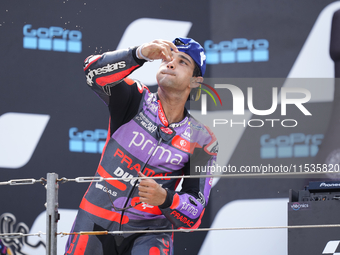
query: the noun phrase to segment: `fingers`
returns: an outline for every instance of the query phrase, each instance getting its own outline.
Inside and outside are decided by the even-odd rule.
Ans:
[[[145,190],[150,189],[154,189],[158,188],[158,183],[151,179],[143,179],[139,184],[139,189]],[[143,177],[142,175],[141,177]]]
[[[155,184],[159,185],[153,180],[151,179],[142,179],[139,184],[138,189],[143,192],[146,192],[147,194],[147,190],[148,190],[155,187]],[[141,177],[146,177],[142,172],[138,172],[138,175]]]
[[[171,61],[172,59],[172,50],[175,52],[179,52],[177,48],[172,42],[164,40],[155,40],[151,42],[143,45],[141,54],[150,59],[162,59],[166,61]]]
[[[152,183],[145,182],[143,182],[148,180],[144,180],[143,179],[138,188],[139,190],[138,194],[140,197],[140,201],[143,202],[149,203],[153,198],[155,192],[155,188],[153,186],[152,188]],[[151,186],[148,186],[149,185]]]
[[[143,190],[143,191],[147,191],[145,190],[152,188],[156,188],[158,184],[152,179],[142,179],[139,184],[138,188]],[[148,177],[146,176],[141,172],[138,172],[139,177]]]
[[[160,184],[159,184],[153,179],[147,178],[149,179],[142,179],[139,184],[138,186],[138,190],[139,190],[138,194],[140,198],[140,202],[144,202],[150,205],[157,206],[163,204],[166,198],[167,194],[166,190],[162,188]],[[138,172],[139,177],[146,177],[142,172]]]
[[[140,171],[139,170],[138,175],[141,177],[147,177]]]
[[[163,53],[165,53],[164,56],[163,60],[171,61],[173,59],[172,54],[172,50],[177,53],[179,52],[177,48],[172,42],[168,41],[163,41],[164,45],[165,45]]]
[[[169,62],[172,61],[172,53],[170,48],[168,47],[163,47],[163,49],[161,53],[162,55],[162,59]]]
[[[143,191],[139,190],[138,194],[140,198],[140,201],[143,202],[147,202],[148,197],[148,193]]]
[[[165,196],[163,190],[161,187],[155,180],[151,179],[145,179],[140,182],[140,183],[138,187],[139,190],[138,194],[140,198],[140,201],[152,205],[157,206],[161,204],[165,201],[166,193]],[[141,178],[142,177],[146,175],[140,174]]]
[[[165,54],[166,60],[171,61],[172,59],[172,50],[177,53],[179,52],[177,48],[172,42],[168,41],[163,41],[164,45],[165,43],[165,48],[166,56]]]

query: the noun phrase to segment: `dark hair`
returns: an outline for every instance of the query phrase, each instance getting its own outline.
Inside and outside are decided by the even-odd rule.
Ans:
[[[187,100],[188,102],[191,98],[191,100],[195,101],[197,93],[198,88],[192,88]],[[195,65],[193,73],[193,77],[198,77],[202,76],[201,73],[199,66],[194,61]]]
[[[198,77],[202,76],[201,73],[201,71],[199,67],[196,62],[195,63],[194,61],[195,65],[193,73],[193,77]]]

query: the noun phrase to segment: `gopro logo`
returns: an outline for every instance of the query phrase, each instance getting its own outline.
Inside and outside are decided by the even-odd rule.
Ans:
[[[237,63],[252,62],[264,62],[269,60],[269,52],[268,50],[269,46],[269,42],[265,39],[252,40],[248,40],[244,38],[236,38],[230,41],[222,41],[216,45],[212,40],[205,41],[204,46],[206,54],[206,63],[209,64],[232,63],[239,62]]]
[[[105,140],[107,136],[107,130],[101,129],[97,129],[93,131],[91,130],[86,130],[82,132],[78,132],[78,128],[74,127],[72,127],[69,131],[69,150],[72,152],[98,153],[102,153],[103,149],[105,145]]]
[[[306,157],[313,157],[317,154],[318,150],[318,145],[320,145],[324,136],[323,134],[307,135],[300,133],[291,133],[293,134],[283,136],[279,136],[275,138],[270,138],[270,134],[265,134],[261,136],[260,140],[261,144],[261,159],[278,158]]]
[[[50,51],[68,52],[77,53],[81,53],[82,49],[82,41],[81,43],[82,36],[82,32],[75,30],[64,30],[63,28],[51,26],[50,28],[46,28],[42,27],[37,29],[32,29],[32,24],[28,24],[23,27],[23,36],[24,34],[23,43],[23,47],[27,49],[34,49]]]

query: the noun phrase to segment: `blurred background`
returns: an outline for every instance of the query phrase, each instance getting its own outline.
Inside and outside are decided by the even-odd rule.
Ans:
[[[16,179],[46,177],[47,173],[55,172],[61,177],[71,178],[94,175],[106,137],[109,113],[102,101],[88,88],[82,68],[83,61],[87,56],[138,45],[159,38],[170,40],[179,37],[192,37],[205,48],[207,65],[206,84],[233,84],[243,91],[245,101],[244,114],[238,117],[233,114],[233,97],[227,89],[216,89],[223,103],[216,106],[211,98],[207,96],[208,114],[203,116],[200,111],[201,101],[190,104],[192,114],[208,125],[218,138],[220,149],[217,162],[220,166],[286,166],[295,166],[297,171],[312,163],[340,163],[337,109],[338,94],[335,85],[339,76],[340,42],[340,19],[333,15],[340,9],[340,1],[294,0],[280,1],[260,0],[130,1],[33,0],[29,1],[0,0],[0,182]],[[284,177],[276,176],[251,178],[245,177],[214,179],[209,204],[200,227],[226,227],[288,226],[289,190],[302,190],[313,178],[304,175]],[[288,229],[283,229],[264,230],[213,231],[175,234],[175,254],[293,254],[288,247]],[[23,231],[27,233],[45,232],[45,188],[39,184],[26,186],[0,186],[0,233]],[[69,232],[80,202],[88,184],[64,183],[59,186],[59,210],[61,217],[57,230]],[[44,236],[0,241],[0,254],[19,254],[36,255],[45,254],[45,241]],[[296,106],[288,104],[286,116],[281,115],[280,92],[282,87],[291,88],[295,87],[304,88],[311,93],[311,99],[303,105],[313,115],[307,116]],[[155,76],[159,61],[146,64],[130,76],[140,80],[154,92],[157,87]],[[270,116],[257,116],[248,109],[248,87],[253,87],[253,104],[256,109],[265,110],[272,106],[272,87],[278,87],[278,107]],[[314,254],[323,254],[328,238],[313,247]],[[58,237],[58,254],[63,254],[67,237]],[[286,128],[281,122],[286,119],[295,120],[298,125]],[[213,126],[213,119],[229,120],[227,124]],[[261,122],[255,120],[263,120],[264,126],[252,128]],[[230,126],[230,122],[246,123]],[[275,125],[265,119],[275,119]],[[318,176],[319,179],[335,177]]]

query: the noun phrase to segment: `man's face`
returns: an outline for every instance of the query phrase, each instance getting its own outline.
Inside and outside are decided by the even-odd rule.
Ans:
[[[156,76],[158,83],[158,85],[162,88],[180,92],[180,93],[186,90],[190,91],[189,84],[190,86],[190,80],[192,77],[195,65],[195,63],[191,57],[187,54],[182,52],[177,53],[172,51],[173,61],[167,61],[163,60],[158,71]]]

